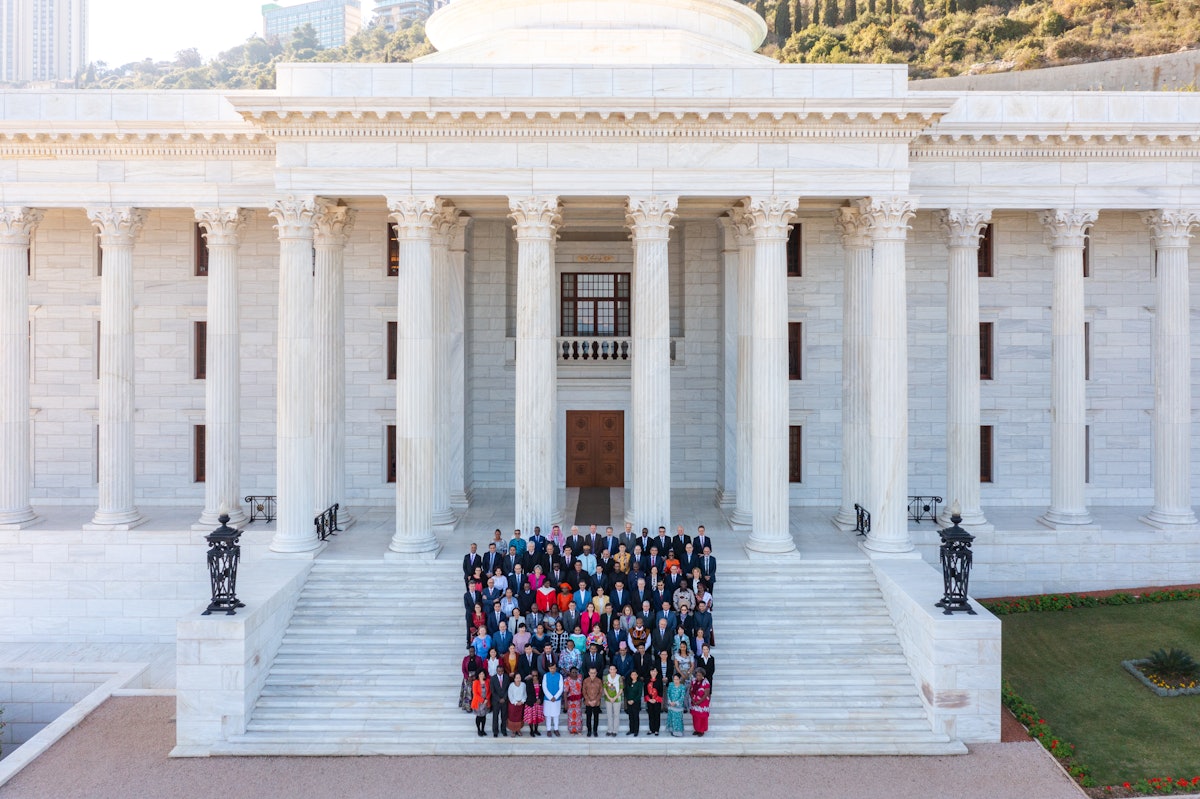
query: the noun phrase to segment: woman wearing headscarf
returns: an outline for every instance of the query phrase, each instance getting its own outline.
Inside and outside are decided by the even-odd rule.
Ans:
[[[476,649],[472,647],[467,647],[467,653],[462,662],[462,683],[460,689],[459,707],[465,712],[471,712],[472,683],[475,679],[478,672],[482,670],[486,673],[486,662],[476,654]]]
[[[702,737],[706,733],[708,728],[710,704],[710,685],[702,668],[697,668],[690,689],[690,704],[693,726],[693,735]]]

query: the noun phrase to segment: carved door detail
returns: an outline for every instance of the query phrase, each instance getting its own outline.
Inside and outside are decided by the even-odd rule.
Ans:
[[[567,487],[622,487],[624,482],[624,420],[622,411],[567,411],[566,449]]]

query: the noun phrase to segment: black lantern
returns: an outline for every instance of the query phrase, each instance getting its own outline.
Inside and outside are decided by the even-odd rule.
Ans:
[[[215,611],[225,611],[227,615],[234,615],[237,608],[246,606],[236,598],[236,579],[240,556],[240,547],[238,543],[242,531],[229,527],[227,523],[231,519],[227,513],[222,513],[219,517],[221,526],[205,537],[210,547],[207,553],[207,562],[211,581],[212,597],[210,604],[202,615],[209,615]]]
[[[956,500],[950,510],[952,526],[939,531],[941,541],[940,554],[944,585],[944,596],[935,606],[943,608],[945,616],[960,611],[964,611],[971,615],[976,615],[968,600],[969,577],[973,559],[971,545],[975,537],[959,526],[962,520],[959,504]]]

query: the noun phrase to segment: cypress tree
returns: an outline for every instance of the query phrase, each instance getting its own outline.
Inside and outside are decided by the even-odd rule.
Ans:
[[[805,9],[802,0],[796,0],[795,4],[794,25],[794,30],[797,31],[803,30],[807,25],[805,14]]]
[[[873,15],[876,14],[877,8],[877,4],[876,0],[868,0],[868,7],[869,13]]]
[[[766,8],[766,4],[765,0],[756,0],[754,9],[757,14],[765,20],[767,15]]]
[[[823,6],[823,22],[826,26],[831,28],[836,27],[839,23],[839,13],[838,0],[826,0]]]
[[[857,18],[857,4],[856,0],[846,0],[845,5],[844,16],[843,18],[846,23],[854,22]]]
[[[894,0],[885,0],[885,4],[884,11],[890,22],[894,18],[895,10],[895,5]]]
[[[817,25],[821,23],[821,0],[812,0],[811,25]],[[829,0],[832,2],[835,0]]]
[[[775,34],[778,41],[781,46],[790,38],[793,32],[789,4],[789,0],[779,0],[776,8],[775,17]]]

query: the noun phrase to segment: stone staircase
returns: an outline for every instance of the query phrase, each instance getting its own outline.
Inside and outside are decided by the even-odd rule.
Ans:
[[[961,743],[933,733],[868,561],[721,562],[716,602],[717,665],[710,731],[705,737],[648,737],[632,738],[478,738],[472,716],[457,709],[461,659],[466,649],[456,560],[408,563],[319,560],[315,563],[246,731],[212,752],[231,755],[508,754],[531,750],[547,754],[953,754],[967,751]]]

